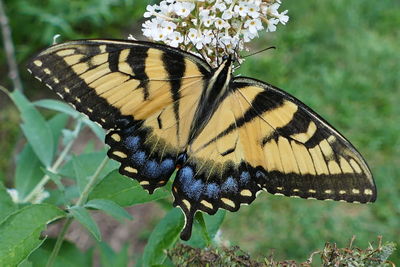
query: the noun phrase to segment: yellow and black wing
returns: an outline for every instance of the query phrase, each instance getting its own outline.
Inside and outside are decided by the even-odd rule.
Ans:
[[[241,204],[251,203],[258,192],[264,189],[271,193],[307,198],[328,199],[365,203],[376,200],[376,191],[372,175],[362,157],[347,140],[316,114],[299,101],[280,90],[264,83],[248,78],[236,78],[222,81],[222,87],[215,87],[217,71],[212,69],[205,61],[189,53],[167,46],[148,42],[107,40],[81,40],[55,45],[45,50],[32,60],[28,67],[35,77],[39,79],[77,109],[109,131],[105,141],[110,147],[108,155],[121,163],[120,172],[139,181],[142,186],[151,193],[158,187],[165,185],[176,168],[180,167],[173,184],[174,205],[179,205],[185,214],[186,222],[181,238],[186,239],[190,237],[194,215],[199,209],[213,215],[219,208],[237,212]],[[215,88],[225,90],[211,108],[204,101],[206,95]],[[211,110],[205,118],[195,112]]]
[[[107,155],[121,163],[120,172],[125,175],[137,179],[142,186],[151,193],[157,188],[164,185],[175,170],[179,154],[185,149],[195,108],[199,102],[200,96],[210,74],[210,67],[202,60],[188,53],[171,47],[148,42],[136,41],[101,40],[82,40],[57,44],[45,50],[35,57],[28,66],[28,70],[36,77],[78,110],[109,131],[106,137],[106,143],[111,147]]]
[[[187,161],[178,172],[173,185],[175,204],[181,206],[188,218],[192,218],[195,211],[200,210],[213,214],[220,208],[236,212],[242,204],[249,204],[254,200],[258,191],[265,190],[273,194],[314,199],[365,203],[375,201],[376,197],[376,190],[372,175],[365,161],[352,145],[339,133],[313,111],[298,100],[286,93],[272,86],[250,78],[234,78],[230,84],[229,93],[215,112],[204,129],[189,146]],[[189,224],[183,232],[183,238],[190,234]]]

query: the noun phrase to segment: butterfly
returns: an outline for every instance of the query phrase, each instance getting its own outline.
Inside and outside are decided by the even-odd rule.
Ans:
[[[228,54],[217,68],[213,68],[203,59],[183,50],[156,43],[141,41],[103,40],[79,40],[54,45],[39,53],[28,65],[28,70],[38,79],[56,92],[60,97],[108,131],[104,142],[109,145],[108,156],[121,163],[119,172],[138,181],[141,186],[151,194],[158,188],[166,185],[173,173],[177,170],[172,186],[173,204],[181,208],[185,216],[185,225],[180,236],[184,240],[190,239],[195,212],[200,211],[215,215],[219,208],[237,212],[242,204],[250,204],[263,189],[271,194],[312,199],[367,203],[376,200],[377,191],[371,172],[365,161],[349,141],[312,110],[293,96],[271,85],[252,78],[233,76],[234,58]]]

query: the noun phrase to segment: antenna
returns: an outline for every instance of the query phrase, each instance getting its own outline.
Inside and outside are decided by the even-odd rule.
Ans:
[[[272,47],[265,48],[256,52],[252,53],[248,55],[242,56],[242,58],[246,58],[247,57],[252,56],[265,51],[271,49],[276,49],[276,47],[274,46],[270,46]]]

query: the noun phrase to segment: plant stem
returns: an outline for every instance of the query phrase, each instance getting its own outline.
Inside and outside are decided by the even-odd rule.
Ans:
[[[23,89],[21,80],[19,76],[19,73],[15,57],[14,45],[12,40],[11,31],[6,13],[4,5],[2,0],[0,0],[0,21],[5,51],[9,68],[9,76],[12,81],[15,90],[23,91]]]
[[[48,261],[46,265],[46,267],[50,267],[53,266],[54,263],[60,249],[62,245],[65,235],[66,234],[69,227],[73,220],[73,218],[72,217],[68,217],[63,226],[57,238],[56,243],[53,249]]]
[[[110,159],[106,156],[103,160],[99,166],[96,170],[94,174],[89,181],[85,187],[81,195],[76,204],[76,206],[82,206],[86,201],[89,194],[93,188],[97,183],[100,177],[99,175],[100,173],[104,168],[108,162],[109,160]]]
[[[37,194],[43,190],[44,185],[50,180],[50,176],[46,174],[43,177],[30,193],[22,200],[22,204],[23,203],[29,202],[33,200]],[[61,164],[64,160],[71,148],[76,138],[73,138],[64,148],[57,159],[54,163],[48,170],[53,173],[57,172],[58,169]],[[75,137],[78,136],[79,130],[80,132],[82,122],[78,121],[77,125],[74,130],[74,133]]]
[[[90,179],[79,198],[75,206],[83,206],[85,203],[90,193],[95,186],[98,182],[100,178],[100,173],[104,168],[109,160],[110,159],[106,156],[102,162],[96,170],[94,174]],[[73,220],[73,217],[68,217],[63,226],[58,237],[55,245],[52,252],[46,265],[46,267],[52,267],[58,254],[64,240],[65,235],[70,225]]]

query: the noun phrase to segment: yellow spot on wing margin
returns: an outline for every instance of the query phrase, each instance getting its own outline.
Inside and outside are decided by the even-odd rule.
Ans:
[[[252,192],[250,190],[246,189],[242,190],[241,189],[240,195],[248,197],[251,197],[252,196]]]
[[[213,205],[207,201],[206,200],[202,200],[200,203],[204,206],[210,209],[213,209]]]
[[[182,203],[186,206],[187,210],[190,210],[191,206],[190,202],[188,200],[184,199],[183,198]]]
[[[233,208],[235,208],[235,203],[231,200],[227,198],[221,198],[221,201],[225,204]]]
[[[42,61],[38,60],[36,60],[33,62],[36,66],[41,67],[42,65]]]
[[[132,167],[128,166],[123,169],[126,171],[132,173],[138,173],[138,170]]]
[[[352,189],[352,193],[355,194],[359,194],[360,192],[360,190],[356,189]]]
[[[373,191],[370,189],[365,189],[364,192],[365,195],[373,195]]]
[[[120,142],[121,140],[121,138],[119,134],[115,133],[111,135],[111,138],[117,142]]]
[[[120,151],[113,151],[113,154],[117,156],[118,157],[123,158],[127,158],[127,155],[124,153]]]

